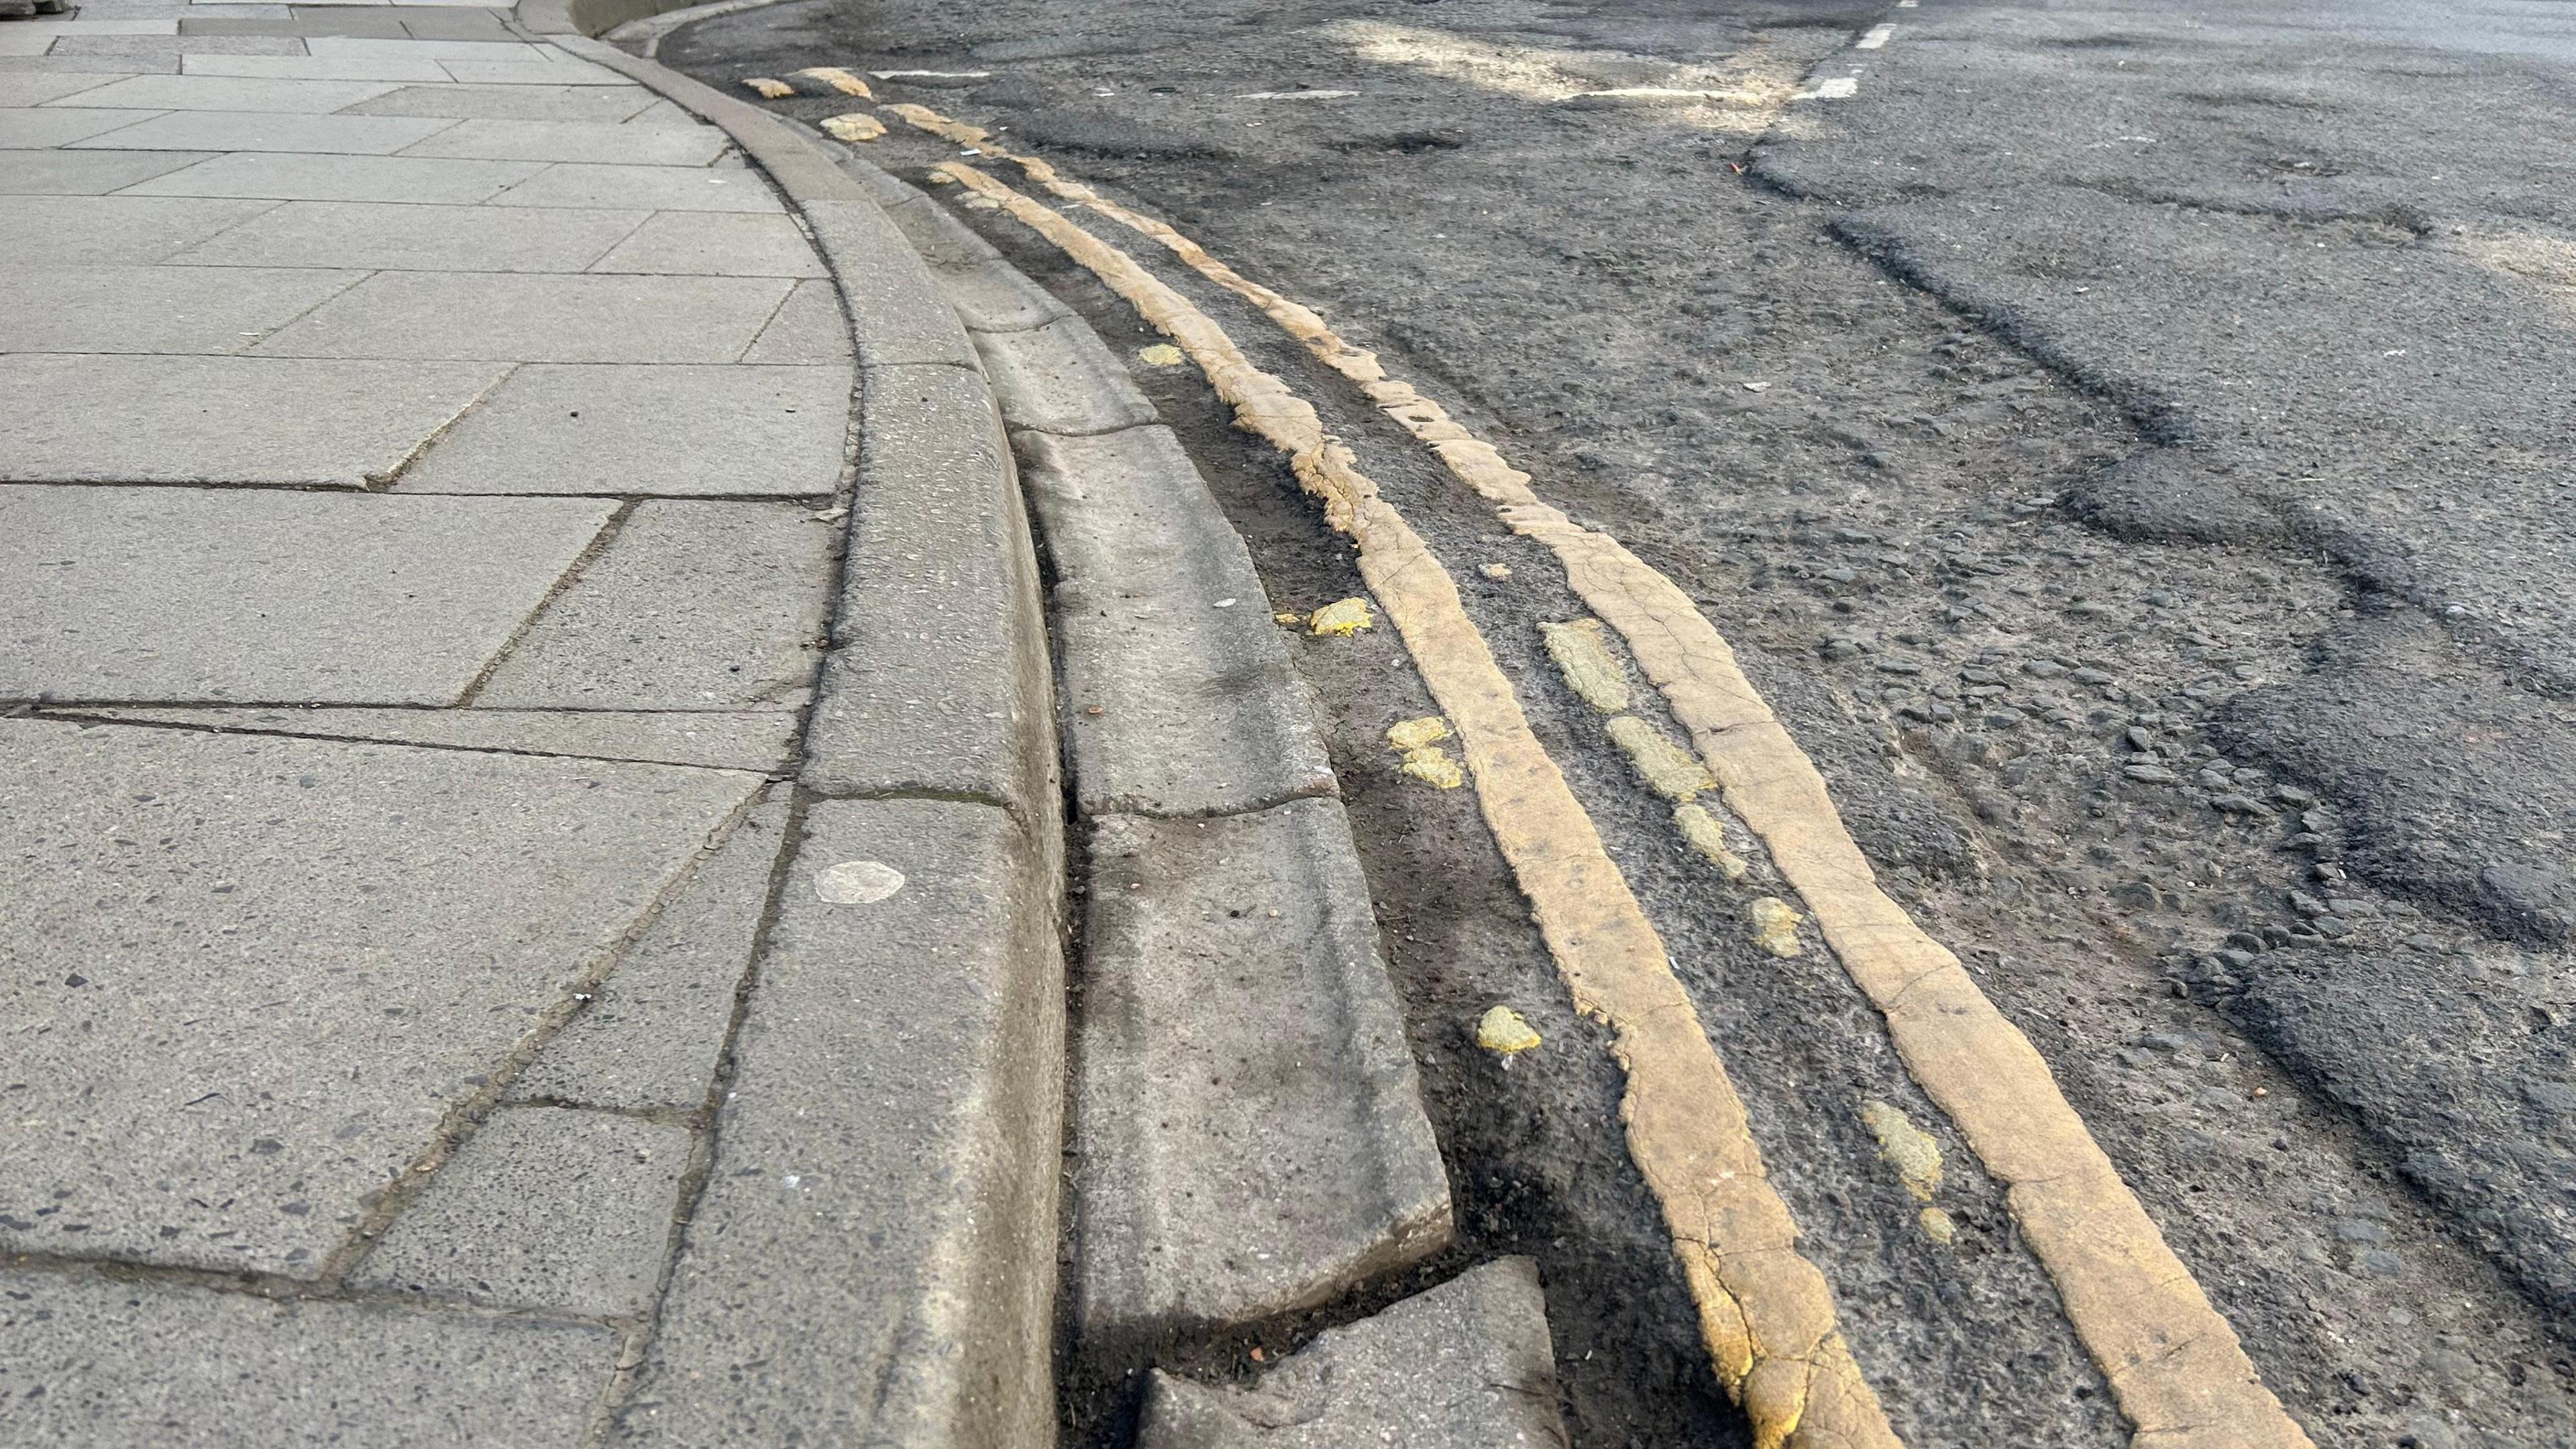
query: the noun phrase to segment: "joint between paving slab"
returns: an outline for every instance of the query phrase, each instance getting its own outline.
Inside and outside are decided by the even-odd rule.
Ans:
[[[430,1137],[430,1148],[393,1178],[321,1264],[318,1277],[337,1288],[362,1263],[397,1217],[504,1103],[508,1091],[529,1063],[595,1002],[601,988],[628,954],[777,785],[750,790],[631,924],[590,966],[578,973],[494,1067],[476,1091],[449,1108]]]
[[[513,363],[503,369],[499,375],[454,412],[448,419],[432,430],[379,477],[369,479],[365,491],[380,492],[390,489],[416,461],[492,398],[518,373],[525,364]]]
[[[467,684],[452,703],[459,708],[470,706],[558,599],[568,592],[608,551],[640,505],[629,501],[619,505],[569,564]]]
[[[589,1327],[626,1325],[633,1320],[621,1317],[584,1315],[542,1305],[498,1305],[397,1290],[353,1286],[274,1273],[248,1272],[139,1262],[113,1257],[90,1258],[56,1252],[21,1252],[0,1256],[0,1267],[10,1272],[73,1275],[92,1274],[122,1283],[169,1286],[273,1302],[337,1303],[412,1312],[437,1317],[467,1317]]]
[[[155,702],[122,702],[111,706],[44,706],[22,713],[0,713],[0,717],[47,719],[84,725],[168,730],[191,733],[297,739],[327,739],[397,748],[474,754],[581,760],[757,775],[775,784],[792,778],[793,764],[785,761],[767,770],[627,755],[585,753],[580,751],[444,741],[386,739],[363,734],[302,730],[244,724],[214,724],[192,721],[133,718],[97,712],[109,708],[279,708],[234,702],[170,706]],[[453,707],[415,707],[422,714],[467,713]],[[573,714],[578,711],[528,710],[528,714]],[[333,706],[324,708],[402,708],[398,706]],[[669,713],[718,713],[665,711]]]

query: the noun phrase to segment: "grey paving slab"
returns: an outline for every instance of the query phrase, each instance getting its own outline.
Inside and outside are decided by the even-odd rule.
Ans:
[[[824,277],[827,271],[796,223],[785,215],[665,212],[657,215],[592,266],[593,271],[712,275]]]
[[[1136,1449],[1343,1449],[1347,1446],[1397,1444],[1413,1449],[1563,1449],[1565,1439],[1542,1289],[1532,1260],[1514,1256],[1487,1264],[1357,1322],[1324,1330],[1314,1341],[1246,1385],[1206,1387],[1157,1371],[1149,1379]]]
[[[538,362],[720,363],[732,361],[752,342],[793,283],[783,279],[609,275],[562,276],[485,273],[384,272],[354,287],[259,344],[263,355],[453,359],[485,358]],[[467,166],[522,164],[416,160],[410,164]]]
[[[10,286],[0,289],[0,352],[225,353],[239,351],[365,277],[365,272],[312,269],[194,269],[125,265],[57,267],[17,265],[10,268]]]
[[[423,115],[474,118],[620,122],[636,116],[658,102],[656,96],[640,87],[410,85],[348,108],[348,114]]]
[[[1293,671],[1247,549],[1171,430],[1153,425],[1088,438],[1017,434],[1026,483],[1055,567],[1053,621],[1076,796],[1085,814],[1127,812],[1166,816],[1234,813],[1297,797],[1336,794],[1335,778],[1306,689]]]
[[[203,153],[146,152],[126,153],[70,152],[55,150],[0,150],[0,194],[101,195],[210,159]]]
[[[93,56],[55,56],[49,55],[0,55],[0,74],[45,74],[94,72],[104,65],[112,65],[119,70],[131,73],[175,74],[179,65],[176,57],[119,56],[112,59]]]
[[[0,255],[74,265],[154,262],[261,214],[276,204],[255,199],[102,197],[21,197],[0,208]]]
[[[164,113],[72,144],[84,148],[297,152],[366,155],[386,155],[423,140],[454,123],[436,118],[372,117],[254,112],[185,111]]]
[[[736,1074],[720,1111],[712,1172],[686,1232],[655,1340],[619,1423],[618,1443],[679,1446],[746,1443],[1025,1445],[1049,1443],[1055,1423],[1048,1385],[1062,1051],[1062,984],[1049,882],[1055,866],[1000,810],[961,802],[822,801],[811,804],[736,1044]],[[880,895],[885,869],[903,878],[891,895]]]
[[[404,270],[572,272],[582,270],[645,222],[649,213],[562,209],[514,209],[418,203],[286,202],[259,218],[167,259],[176,264],[231,266],[330,266]]]
[[[530,366],[519,369],[492,399],[431,447],[396,486],[402,492],[812,496],[831,492],[839,480],[852,395],[852,375],[848,367]]]
[[[0,110],[0,149],[38,149],[62,145],[137,124],[146,118],[130,110],[26,107]]]
[[[924,366],[874,369],[866,376],[861,449],[843,597],[809,732],[805,784],[825,793],[931,790],[1004,802],[1030,819],[1059,796],[1053,748],[1053,671],[1048,660],[1032,550],[1008,449],[980,376],[956,367]]]
[[[711,127],[650,126],[631,127],[621,123],[597,121],[539,121],[476,119],[459,123],[411,147],[405,154],[470,158],[641,165],[703,166],[715,159],[729,143],[722,132]]]
[[[807,504],[649,500],[635,507],[608,546],[546,610],[494,672],[476,702],[498,708],[731,709],[801,705],[809,696],[839,527],[813,520]]]
[[[748,364],[789,365],[849,362],[853,356],[849,326],[838,289],[829,280],[801,280],[740,361]]]
[[[445,1114],[477,1094],[548,1010],[567,999],[759,782],[756,776],[688,768],[20,719],[0,724],[12,772],[0,789],[0,837],[11,841],[11,890],[0,906],[0,1006],[10,1022],[47,1024],[12,1040],[12,1120],[44,1122],[44,1151],[0,1153],[0,1248],[316,1277],[384,1187],[432,1148]]]
[[[539,61],[448,59],[441,64],[457,82],[473,84],[501,84],[588,85],[627,87],[633,84],[613,71],[583,62],[559,59]]]
[[[439,83],[448,80],[445,70],[429,58],[335,58],[304,55],[246,55],[193,53],[183,58],[180,74],[245,78]]]
[[[494,195],[533,172],[533,163],[367,156],[242,153],[219,155],[127,188],[135,194],[258,197],[286,200],[355,201],[471,204]]]
[[[71,96],[125,77],[121,74],[66,72],[53,74],[22,74],[0,73],[0,107],[33,107],[48,101]]]
[[[505,374],[503,364],[292,360],[217,357],[17,354],[0,358],[1,481],[266,483],[358,487],[385,478]]]
[[[13,581],[0,600],[0,696],[109,702],[288,701],[381,704],[450,704],[529,616],[605,522],[611,506],[590,500],[401,498],[297,491],[15,487],[0,491],[0,575]]]
[[[511,12],[501,9],[470,6],[435,7],[411,6],[398,15],[402,28],[410,38],[437,40],[508,40],[517,38],[501,21]]]
[[[576,711],[331,707],[160,708],[119,706],[81,708],[78,717],[142,723],[170,723],[211,730],[419,744],[776,773],[791,761],[799,722],[791,712],[773,710],[732,712]]]
[[[64,37],[48,53],[55,56],[93,56],[109,61],[147,57],[183,60],[187,56],[213,54],[284,56],[303,55],[303,42],[287,37],[158,35],[154,36],[114,36]]]
[[[628,124],[647,125],[680,125],[695,126],[704,124],[695,116],[666,99],[658,99],[653,104],[629,119]]]
[[[396,89],[390,83],[283,79],[253,79],[199,75],[140,75],[80,94],[79,103],[85,107],[117,107],[160,110],[259,111],[316,114],[332,112]]]
[[[514,1099],[633,1109],[695,1110],[704,1107],[761,920],[791,817],[789,791],[776,788],[697,871],[596,992],[594,1000],[553,1039],[513,1084]]]
[[[356,1286],[494,1306],[547,1308],[597,1317],[631,1317],[649,1310],[666,1254],[681,1180],[689,1161],[693,1135],[686,1128],[600,1112],[540,1106],[496,1110],[401,1212],[349,1279]]]
[[[538,46],[516,41],[437,41],[408,38],[315,37],[307,43],[311,55],[338,58],[391,57],[395,58],[521,60],[538,59],[547,52]]]
[[[329,1443],[342,1449],[408,1449],[429,1444],[575,1449],[620,1351],[619,1337],[603,1327],[474,1313],[429,1314],[387,1306],[316,1301],[287,1302],[163,1283],[139,1284],[80,1273],[0,1273],[0,1347],[21,1387],[10,1403],[6,1435],[13,1444],[61,1449],[220,1449]]]
[[[1437,1252],[1451,1238],[1451,1197],[1392,989],[1379,956],[1371,902],[1338,800],[1308,799],[1218,820],[1096,819],[1091,844],[1091,889],[1074,1142],[1082,1191],[1076,1234],[1075,1314],[1082,1333],[1103,1344],[1149,1343],[1186,1328],[1245,1324],[1331,1300],[1357,1282]]]
[[[492,203],[507,206],[621,207],[671,211],[739,212],[782,212],[782,204],[757,173],[742,168],[679,167],[558,163],[517,185]]]
[[[1064,435],[1091,435],[1158,421],[1153,405],[1127,376],[1124,367],[1082,318],[1068,318],[1036,329],[975,334],[975,345],[993,382],[1006,419],[1011,426]]]

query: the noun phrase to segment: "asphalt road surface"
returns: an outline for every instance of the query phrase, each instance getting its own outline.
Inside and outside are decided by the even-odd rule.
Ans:
[[[2576,988],[2569,830],[2576,825],[2576,8],[2576,3],[1831,4],[1055,0],[802,0],[695,24],[662,57],[721,84],[807,65],[971,73],[883,81],[1182,228],[1241,271],[1316,309],[1495,443],[1555,501],[1688,588],[1818,765],[1885,883],[2030,1038],[2288,1409],[2320,1445],[2543,1446],[2576,1443]],[[2120,1444],[2124,1426],[1996,1193],[1891,1057],[1875,1015],[1828,959],[1773,960],[1746,945],[1741,902],[1687,869],[1667,819],[1553,673],[1534,624],[1581,613],[1537,560],[1357,396],[1247,311],[1131,245],[1312,399],[1434,545],[1690,983],[1869,1376],[1909,1445]],[[1540,1257],[1577,1445],[1740,1442],[1615,1124],[1616,1074],[1596,1051],[1541,1053],[1505,1072],[1465,1035],[1484,1002],[1515,1000],[1551,1038],[1584,1041],[1471,803],[1401,779],[1381,732],[1430,706],[1393,639],[1300,646],[1325,707],[1461,1204],[1461,1262],[1511,1250]],[[1137,363],[1247,536],[1281,609],[1357,592],[1346,551],[1192,373]],[[1930,1242],[1855,1105],[1891,1102],[1943,1143],[1956,1241]],[[1005,218],[966,215],[1131,356],[1154,341],[1123,303]],[[1073,1357],[1068,1443],[1117,1442],[1128,1389]],[[957,146],[897,130],[873,157],[914,181]],[[1221,1369],[1244,1344],[1175,1345]]]

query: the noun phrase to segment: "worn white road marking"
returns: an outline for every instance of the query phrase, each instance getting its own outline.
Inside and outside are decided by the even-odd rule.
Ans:
[[[1880,24],[1870,28],[1855,43],[1855,48],[1865,50],[1877,49],[1883,47],[1891,37],[1895,28],[1892,24]]]
[[[1855,77],[1838,77],[1819,80],[1813,87],[1796,93],[1791,99],[1827,99],[1848,97],[1856,94],[1859,82]]]

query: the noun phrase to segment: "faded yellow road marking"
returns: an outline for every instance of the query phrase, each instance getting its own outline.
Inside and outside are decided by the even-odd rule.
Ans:
[[[1628,1086],[1622,1107],[1631,1156],[1664,1210],[1720,1381],[1745,1409],[1761,1449],[1902,1449],[1836,1327],[1830,1290],[1821,1273],[1796,1250],[1797,1228],[1766,1175],[1741,1102],[1670,965],[1666,950],[1602,845],[1592,822],[1541,745],[1443,566],[1301,397],[1248,361],[1223,329],[1124,253],[971,166],[949,161],[935,171],[996,202],[1098,276],[1196,360],[1243,427],[1278,447],[1333,526],[1358,542],[1358,566],[1459,737],[1486,818],[1579,1009],[1609,1025]]]
[[[1766,842],[1776,867],[1801,895],[1846,971],[1881,1011],[1908,1070],[2006,1191],[2024,1237],[2057,1284],[2066,1313],[2135,1429],[2133,1443],[2158,1449],[2312,1449],[2311,1442],[2262,1381],[2229,1322],[2213,1307],[2059,1089],[2043,1057],[1989,1001],[1957,960],[1884,893],[1841,821],[1821,777],[1737,666],[1729,645],[1680,589],[1607,535],[1581,528],[1530,490],[1530,479],[1407,383],[1388,376],[1374,354],[1340,339],[1315,312],[1239,275],[1171,226],[1116,204],[1036,159],[997,151],[983,131],[916,105],[889,108],[917,127],[1003,156],[1058,196],[1085,205],[1160,243],[1205,278],[1241,296],[1353,382],[1435,453],[1512,528],[1553,550],[1577,595],[1627,641],[1645,677],[1662,692],[1718,780],[1724,801]],[[1062,218],[1021,198],[1025,206],[1069,228]]]

